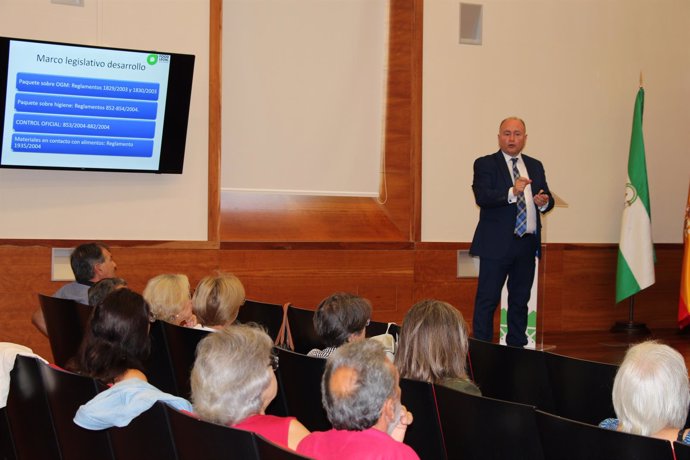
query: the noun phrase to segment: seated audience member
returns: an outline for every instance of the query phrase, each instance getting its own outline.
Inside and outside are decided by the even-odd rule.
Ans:
[[[190,284],[186,275],[180,274],[161,274],[149,280],[143,292],[143,296],[149,304],[154,317],[159,320],[181,326],[190,327],[195,327],[198,322],[192,310],[192,302],[190,292]]]
[[[79,351],[70,369],[94,378],[111,386],[80,407],[73,420],[76,424],[86,429],[99,430],[115,426],[126,426],[137,416],[148,409],[157,401],[161,401],[181,410],[191,410],[192,406],[187,400],[163,392],[148,383],[144,371],[143,363],[148,356],[150,350],[149,331],[151,317],[149,307],[142,296],[126,288],[121,288],[114,291],[95,307],[87,330]]]
[[[88,291],[91,286],[102,279],[114,277],[117,267],[108,247],[101,243],[88,243],[77,246],[70,255],[70,264],[76,280],[63,286],[53,294],[53,297],[72,300],[89,306]],[[32,314],[32,322],[41,333],[48,335],[43,314],[40,308]]]
[[[400,402],[401,395],[397,370],[387,357],[382,345],[375,341],[367,340],[347,344],[340,347],[329,356],[322,379],[322,402],[333,429],[323,432],[313,432],[302,440],[297,449],[298,453],[320,460],[354,460],[419,459],[414,450],[402,442],[408,425],[412,423],[412,415]]]
[[[471,394],[481,395],[479,388],[469,379],[466,369],[466,360],[468,349],[468,339],[467,326],[461,313],[450,304],[436,300],[424,300],[414,305],[406,314],[403,321],[395,363],[400,373],[401,377],[434,383]]]
[[[267,334],[257,327],[239,324],[230,326],[208,335],[198,344],[195,363],[191,375],[191,389],[194,411],[204,420],[258,433],[275,443],[294,450],[301,440],[309,433],[305,427],[293,417],[279,417],[265,414],[266,409],[277,393],[277,383],[274,371],[277,367],[277,356],[272,354],[273,342]]]
[[[615,378],[612,394],[613,404],[617,419],[607,419],[599,423],[601,427],[620,431],[690,444],[690,430],[684,429],[690,402],[690,388],[685,360],[681,354],[671,347],[652,341],[648,341],[633,346],[628,350]]]
[[[327,347],[322,350],[314,349],[308,352],[308,356],[326,358],[338,347],[346,343],[363,340],[365,336],[365,329],[370,320],[372,308],[368,300],[352,294],[339,292],[325,298],[318,306],[314,314],[313,321],[315,330]]]
[[[124,279],[115,277],[116,278],[105,278],[97,282],[88,289],[88,305],[95,306],[102,302],[112,291],[123,287],[127,287],[127,283]]]
[[[236,320],[239,310],[245,299],[245,291],[241,281],[233,274],[220,274],[215,276],[207,276],[200,281],[196,288],[192,299],[193,305],[193,311],[201,328],[215,330],[231,324]]]

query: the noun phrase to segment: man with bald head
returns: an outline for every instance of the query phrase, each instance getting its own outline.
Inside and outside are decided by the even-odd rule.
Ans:
[[[388,459],[411,460],[419,458],[412,448],[402,443],[408,425],[412,423],[412,415],[400,402],[399,374],[386,355],[383,347],[378,341],[366,340],[342,345],[329,356],[322,379],[322,402],[333,428],[325,432],[313,432],[301,441],[297,449],[298,453],[321,460],[384,460]]]
[[[473,316],[473,334],[475,338],[486,341],[493,341],[493,319],[495,310],[500,300],[502,286],[508,279],[508,329],[506,340],[507,345],[522,347],[527,344],[526,330],[528,306],[535,268],[535,256],[539,255],[541,243],[541,229],[540,214],[549,211],[554,204],[547,184],[543,164],[539,161],[522,153],[527,139],[525,122],[517,117],[508,117],[500,123],[498,135],[499,152],[478,158],[474,163],[474,174],[472,187],[476,203],[480,208],[480,215],[470,250],[471,254],[480,258],[479,276]]]

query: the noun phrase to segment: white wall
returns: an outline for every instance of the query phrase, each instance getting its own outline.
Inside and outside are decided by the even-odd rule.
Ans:
[[[690,176],[690,46],[690,1],[678,0],[469,0],[484,5],[483,46],[458,45],[459,1],[425,0],[424,21],[422,240],[427,241],[470,241],[479,215],[471,191],[473,159],[497,150],[496,136],[500,119],[514,114],[525,118],[529,138],[525,152],[543,160],[551,189],[568,202],[569,208],[555,209],[547,218],[546,239],[551,242],[606,243],[618,242],[633,108],[642,70],[646,95],[644,127],[655,243],[680,243]]]
[[[0,238],[81,239],[207,240],[208,128],[208,82],[209,0],[85,0],[83,7],[56,5],[47,0],[0,0],[0,35],[4,36],[136,49],[145,49],[192,54],[196,57],[184,171],[182,175],[160,175],[125,173],[23,170],[0,170]]]

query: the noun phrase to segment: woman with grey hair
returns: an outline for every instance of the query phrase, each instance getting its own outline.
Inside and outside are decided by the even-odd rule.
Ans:
[[[614,380],[612,396],[617,419],[606,419],[600,423],[600,427],[690,444],[690,430],[683,429],[687,417],[690,400],[690,387],[686,365],[683,356],[671,347],[651,340],[631,347],[627,352]]]
[[[300,442],[309,432],[302,424],[293,417],[279,417],[265,414],[266,409],[277,393],[277,383],[274,371],[277,367],[277,356],[272,354],[273,342],[267,334],[257,327],[237,324],[229,326],[205,337],[197,346],[195,363],[191,373],[191,385],[192,401],[195,413],[204,420],[254,432],[263,436],[273,442],[294,450]]]

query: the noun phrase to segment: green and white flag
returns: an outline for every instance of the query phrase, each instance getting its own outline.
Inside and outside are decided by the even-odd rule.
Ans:
[[[636,98],[628,163],[628,176],[626,186],[625,204],[623,212],[619,247],[616,283],[616,304],[621,301],[652,285],[655,281],[654,264],[654,252],[651,228],[651,213],[644,144],[642,127],[644,103],[644,90],[641,86]]]

